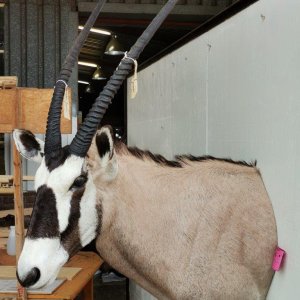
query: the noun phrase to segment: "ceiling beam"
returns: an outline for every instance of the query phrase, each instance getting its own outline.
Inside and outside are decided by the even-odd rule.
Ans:
[[[103,8],[101,13],[126,14],[133,15],[131,14],[152,15],[156,15],[164,5],[158,4],[141,4],[119,3],[106,3]],[[199,16],[216,15],[223,8],[225,8],[224,2],[218,2],[214,6],[205,4],[193,5],[178,5],[171,11],[171,15],[184,15]],[[93,2],[78,2],[78,8],[79,12],[92,12],[97,3]]]
[[[125,25],[128,27],[139,27],[144,28],[148,26],[151,21],[152,20],[145,19],[115,18],[101,17],[96,20],[94,27],[109,26],[118,26],[122,27]],[[162,24],[161,28],[174,28],[178,27],[182,28],[191,29],[197,27],[202,22],[179,21],[171,20],[167,20]],[[89,17],[80,17],[80,25],[84,25]]]

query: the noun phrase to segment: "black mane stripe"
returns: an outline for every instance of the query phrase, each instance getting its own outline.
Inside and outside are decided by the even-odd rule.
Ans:
[[[198,157],[191,155],[179,155],[175,156],[175,160],[168,160],[164,157],[163,156],[158,154],[154,154],[147,150],[142,150],[136,147],[129,147],[127,148],[130,154],[140,159],[150,159],[159,164],[163,166],[182,168],[186,163],[186,161],[197,162],[201,162],[210,160],[214,160],[243,166],[250,167],[255,167],[257,162],[256,161],[249,163],[248,163],[244,161],[235,161],[229,158],[218,158],[211,156],[207,155]]]
[[[129,153],[138,158],[143,160],[145,158],[151,159],[152,160],[158,164],[170,167],[175,167],[180,168],[182,167],[182,163],[179,161],[174,161],[168,160],[161,155],[157,154],[154,154],[147,150],[145,151],[140,149],[136,147],[129,147],[127,148],[129,152]]]
[[[178,155],[174,157],[177,158],[175,159],[181,161],[183,160],[196,161],[198,162],[210,160],[214,160],[223,162],[227,162],[233,164],[245,166],[250,167],[256,167],[257,163],[257,161],[251,162],[249,163],[245,161],[236,161],[229,158],[217,158],[213,156],[207,155],[198,157],[191,155]]]

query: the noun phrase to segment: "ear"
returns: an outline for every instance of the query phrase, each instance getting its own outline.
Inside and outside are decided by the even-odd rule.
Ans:
[[[95,137],[95,141],[98,153],[100,160],[100,164],[101,168],[104,172],[106,179],[111,180],[115,178],[117,174],[118,170],[118,166],[115,154],[114,147],[113,131],[111,127],[110,126],[106,126],[98,130]]]
[[[44,142],[41,140],[35,137],[30,131],[26,130],[19,129],[15,129],[13,132],[13,137],[17,148],[21,155],[25,158],[39,163],[41,162],[44,155]]]

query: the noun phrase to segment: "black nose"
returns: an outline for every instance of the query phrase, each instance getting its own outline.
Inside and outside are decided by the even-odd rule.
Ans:
[[[17,274],[16,272],[17,278],[20,284],[24,287],[29,287],[36,283],[39,280],[40,276],[40,270],[38,268],[34,267],[22,280],[19,276],[17,271]]]

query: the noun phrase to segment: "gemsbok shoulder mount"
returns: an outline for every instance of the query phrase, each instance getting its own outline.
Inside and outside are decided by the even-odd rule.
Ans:
[[[25,287],[37,288],[52,282],[69,258],[94,239],[100,256],[113,267],[140,285],[159,299],[197,300],[224,299],[232,300],[265,299],[273,277],[272,260],[277,243],[276,225],[272,207],[260,174],[255,165],[210,157],[179,156],[172,162],[159,155],[155,155],[150,152],[128,147],[120,142],[115,142],[111,128],[107,126],[98,130],[99,123],[116,92],[132,68],[133,63],[175,4],[176,0],[169,0],[123,59],[97,99],[70,145],[61,147],[60,117],[64,92],[80,50],[105,1],[99,2],[70,50],[56,84],[48,116],[45,144],[28,131],[16,129],[13,134],[18,150],[23,156],[40,164],[35,176],[36,198],[29,227],[17,268],[18,281]]]

